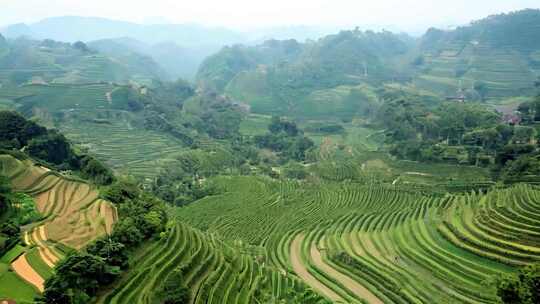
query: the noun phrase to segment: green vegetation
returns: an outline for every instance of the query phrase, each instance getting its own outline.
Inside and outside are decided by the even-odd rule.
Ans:
[[[30,214],[25,212],[18,213],[18,209],[15,205],[16,203],[14,199],[15,193],[13,193],[9,180],[4,176],[0,174],[0,219],[2,219],[2,223],[0,225],[0,256],[4,254],[14,247],[19,240],[19,235],[20,231],[19,224],[19,216],[15,216],[22,214],[27,217]],[[28,205],[24,208],[28,210]]]
[[[9,266],[0,262],[0,295],[4,298],[13,299],[17,299],[19,303],[27,304],[34,303],[34,298],[37,294],[36,290],[30,285],[23,280],[14,273],[8,269]]]
[[[344,31],[305,43],[270,40],[258,46],[231,46],[208,58],[199,70],[197,87],[184,81],[164,82],[152,77],[160,73],[148,59],[103,41],[96,43],[106,55],[81,42],[67,44],[51,41],[0,41],[0,83],[0,107],[19,111],[0,111],[0,177],[0,205],[0,295],[24,303],[36,296],[44,303],[375,303],[536,303],[540,254],[540,135],[540,97],[533,97],[540,45],[531,37],[538,37],[538,10],[494,16],[451,31],[430,30],[420,40],[385,32]]]
[[[526,91],[529,95],[533,92],[531,84],[535,81],[538,67],[533,56],[540,46],[532,37],[538,36],[538,29],[535,25],[540,17],[539,10],[524,10],[517,12],[493,16],[474,22],[468,26],[460,27],[453,31],[446,31],[431,29],[424,35],[420,44],[419,52],[423,58],[422,64],[415,65],[419,76],[415,78],[414,83],[421,88],[439,92],[440,95],[455,96],[458,89],[462,89],[468,99],[483,100],[487,99],[521,95]]]
[[[54,168],[66,170],[66,169],[78,171],[83,178],[91,179],[95,182],[101,184],[110,184],[114,178],[110,170],[97,161],[90,155],[75,152],[71,147],[67,139],[61,134],[56,131],[47,129],[31,121],[27,120],[15,112],[7,111],[0,111],[0,145],[3,149],[10,150],[24,149],[28,155]]]
[[[108,199],[113,202],[118,210],[119,219],[110,235],[98,239],[83,250],[69,255],[56,266],[54,275],[45,281],[45,289],[42,300],[46,303],[85,303],[94,297],[99,289],[110,284],[129,266],[128,259],[128,251],[134,249],[142,242],[158,234],[164,229],[167,218],[162,202],[139,190],[128,182],[117,182],[107,188],[103,195]]]
[[[333,118],[350,120],[355,116],[368,116],[378,104],[378,89],[389,83],[405,85],[418,92],[424,91],[438,97],[483,102],[524,95],[530,96],[534,93],[533,84],[537,78],[539,68],[538,52],[540,47],[533,37],[539,36],[537,24],[540,19],[539,10],[525,10],[517,12],[493,16],[450,31],[431,29],[419,40],[386,32],[343,31],[338,34],[326,36],[315,42],[301,43],[293,41],[268,41],[257,46],[236,46],[223,48],[219,53],[208,58],[201,66],[198,73],[198,81],[202,87],[214,89],[250,106],[253,113],[269,115],[288,115],[296,118],[313,119]]]
[[[161,77],[162,73],[155,62],[146,58],[126,58],[119,60],[91,50],[81,41],[72,44],[55,41],[48,39],[41,41],[30,40],[24,38],[6,41],[1,37],[0,48],[0,83],[7,85],[17,85],[29,83],[51,84],[56,83],[94,83],[103,81],[110,82],[126,82],[131,79],[143,79],[147,81]]]
[[[314,145],[313,141],[303,135],[301,130],[299,130],[295,123],[274,116],[268,128],[269,132],[268,134],[255,136],[254,140],[257,145],[262,148],[266,148],[279,153],[282,158],[287,159],[293,159],[298,161],[302,161],[306,159],[306,154]]]
[[[39,214],[34,201],[33,198],[26,194],[22,193],[16,193],[11,197],[12,205],[12,209],[11,216],[16,218],[16,222],[20,225],[25,225],[38,220],[41,218],[41,215]]]
[[[537,303],[540,299],[540,270],[538,265],[534,266],[529,266],[520,270],[518,274],[510,275],[497,279],[497,293],[503,303]]]
[[[328,36],[313,44],[301,44],[295,41],[268,41],[259,46],[253,47],[234,46],[225,48],[219,53],[208,58],[202,65],[198,73],[198,80],[202,86],[225,92],[233,98],[248,104],[255,113],[278,115],[289,115],[297,117],[323,117],[329,114],[350,119],[355,114],[368,113],[376,102],[370,83],[387,78],[387,73],[395,72],[387,64],[394,60],[393,56],[402,56],[410,46],[397,36],[387,32],[380,33],[351,31],[344,31],[336,35]]]
[[[512,273],[512,266],[538,261],[540,252],[536,238],[535,215],[529,211],[538,207],[537,194],[537,189],[523,186],[502,190],[492,190],[488,194],[444,195],[421,195],[410,187],[332,183],[283,182],[264,179],[222,177],[214,181],[226,191],[216,196],[207,197],[177,211],[181,220],[229,240],[264,247],[269,265],[292,272],[297,272],[288,251],[292,241],[301,231],[305,236],[302,242],[304,264],[316,278],[343,298],[353,302],[359,301],[366,295],[358,294],[314,258],[313,248],[323,252],[323,263],[341,272],[366,288],[382,301],[400,302],[418,299],[428,301],[435,299],[445,302],[457,303],[473,301],[494,302],[497,296],[494,289],[481,283],[499,273]],[[513,220],[517,215],[522,219],[523,225]]]

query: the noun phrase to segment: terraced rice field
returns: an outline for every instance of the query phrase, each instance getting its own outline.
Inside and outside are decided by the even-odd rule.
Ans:
[[[285,276],[277,272],[272,268],[258,262],[251,256],[240,252],[234,247],[222,242],[210,235],[206,234],[182,224],[176,224],[169,229],[167,237],[148,245],[139,251],[134,258],[138,262],[121,281],[116,284],[116,288],[101,297],[97,303],[157,303],[155,292],[174,270],[180,271],[184,279],[184,284],[191,290],[191,303],[262,303],[271,299],[277,300],[281,299],[292,300],[288,298],[288,291],[294,290],[300,293],[306,289],[306,285],[301,283],[294,278]]]
[[[95,83],[97,84],[74,85],[76,84],[52,84],[48,85],[36,84],[13,87],[6,87],[0,90],[0,97],[3,98],[14,100],[20,105],[20,111],[29,113],[34,108],[46,109],[50,113],[55,113],[61,111],[70,111],[76,109],[88,109],[93,110],[103,108],[109,108],[110,106],[106,99],[106,93],[112,90],[114,86],[107,84]]]
[[[458,195],[444,194],[421,194],[407,187],[364,183],[326,183],[313,185],[306,182],[278,182],[262,178],[223,177],[215,179],[226,192],[216,196],[206,198],[176,211],[180,220],[227,240],[249,244],[264,248],[266,264],[302,280],[327,299],[349,303],[496,303],[497,299],[490,279],[499,274],[513,272],[517,267],[540,262],[540,188],[528,185],[519,185],[504,189],[492,189],[485,194],[472,192]]]
[[[487,45],[459,44],[449,44],[438,54],[426,54],[429,71],[415,78],[414,82],[417,87],[439,93],[454,96],[460,85],[464,89],[471,88],[476,81],[483,81],[486,85],[488,97],[493,98],[516,96],[525,91],[531,92],[529,88],[536,78],[536,72],[529,65],[529,58],[512,47],[495,47]],[[462,75],[456,75],[457,70],[462,70]]]
[[[52,123],[52,116],[63,117],[62,121],[58,127],[68,138],[75,142],[88,147],[91,152],[118,172],[122,174],[130,174],[143,179],[153,179],[171,159],[173,154],[181,150],[185,146],[177,139],[164,133],[147,130],[142,125],[134,125],[134,121],[144,121],[143,117],[136,117],[133,113],[116,109],[107,96],[117,87],[108,83],[66,84],[56,83],[44,85],[5,86],[0,91],[0,107],[17,108],[17,110],[29,115],[42,111],[40,117],[44,123]],[[92,69],[86,69],[84,73],[94,73]],[[92,60],[101,60],[97,58]]]
[[[8,155],[0,155],[0,174],[9,177],[13,187],[16,191],[28,193],[35,199],[37,209],[43,216],[43,220],[26,228],[23,232],[24,242],[33,248],[18,257],[11,265],[17,274],[41,291],[43,291],[43,281],[51,274],[51,270],[54,266],[66,253],[69,248],[80,249],[99,236],[111,233],[113,224],[117,219],[116,209],[109,202],[99,199],[97,189],[83,182],[69,179],[45,168],[33,164],[29,161],[20,161]]]
[[[182,151],[184,146],[180,141],[171,136],[131,125],[129,118],[125,118],[123,112],[117,112],[120,118],[111,118],[107,124],[103,124],[78,120],[69,120],[62,124],[61,130],[70,140],[89,148],[89,151],[102,161],[106,163],[119,173],[124,174],[129,174],[146,179],[151,179],[158,175],[161,169],[171,162],[175,154]]]

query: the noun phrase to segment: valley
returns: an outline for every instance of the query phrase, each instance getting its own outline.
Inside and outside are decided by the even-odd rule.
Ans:
[[[31,36],[13,38],[16,27],[8,27],[9,38],[0,37],[0,303],[104,303],[187,304],[232,303],[375,303],[537,303],[540,272],[540,58],[540,10],[528,9],[511,13],[495,15],[449,30],[430,29],[420,38],[386,31],[346,30],[309,41],[271,39],[256,45],[228,45],[204,59],[194,80],[171,80],[163,64],[171,57],[156,59],[148,54],[159,50],[124,37],[88,41],[63,42]],[[123,24],[132,29],[158,28]],[[46,32],[38,22],[31,29]]]

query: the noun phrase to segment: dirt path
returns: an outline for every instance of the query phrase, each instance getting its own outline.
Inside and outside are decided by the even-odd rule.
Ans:
[[[44,292],[44,281],[42,277],[32,268],[26,259],[25,254],[23,254],[12,263],[11,265],[15,272],[22,278],[28,282],[36,287],[40,292]]]
[[[425,176],[431,176],[430,174],[419,172],[405,172],[406,175],[410,175]]]
[[[339,282],[344,286],[351,291],[356,295],[371,304],[384,304],[381,300],[366,288],[354,280],[340,272],[336,270],[324,262],[321,253],[317,248],[316,245],[312,245],[310,252],[314,265],[321,270]]]
[[[291,245],[290,252],[290,256],[293,269],[298,276],[306,283],[314,289],[334,302],[339,301],[344,301],[341,297],[332,290],[323,284],[312,275],[308,271],[305,267],[302,261],[301,254],[301,245],[304,238],[304,234],[298,234],[294,239]]]

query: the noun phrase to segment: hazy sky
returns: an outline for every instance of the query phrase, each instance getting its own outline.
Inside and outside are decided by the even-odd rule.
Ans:
[[[529,8],[540,8],[540,0],[354,0],[191,0],[187,1],[183,0],[0,0],[0,25],[22,22],[33,22],[46,17],[70,15],[87,16],[96,16],[138,22],[155,22],[159,20],[174,23],[196,23],[213,26],[222,26],[244,30],[256,27],[266,27],[290,25],[313,25],[347,27],[358,25],[366,25],[397,28],[409,31],[433,25],[439,26],[464,24],[491,14]]]

